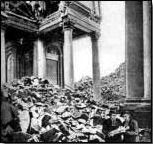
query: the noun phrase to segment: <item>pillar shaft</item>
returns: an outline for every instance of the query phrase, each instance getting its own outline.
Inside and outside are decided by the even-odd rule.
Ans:
[[[143,66],[143,11],[142,2],[136,1],[126,1],[125,4],[125,19],[126,27],[125,31],[126,37],[126,79],[127,97],[127,101],[131,102],[138,101],[142,99],[144,95],[144,89]]]
[[[143,44],[144,48],[144,98],[147,99],[151,99],[151,3],[148,2],[150,1],[143,1],[143,38],[144,46]]]
[[[64,84],[66,88],[70,88],[70,89],[72,88],[73,90],[74,86],[74,74],[73,59],[73,54],[72,39],[72,31],[73,31],[71,27],[67,28],[69,27],[65,28],[64,29],[64,51],[63,49],[64,55]]]
[[[46,68],[46,64],[45,51],[43,44],[43,42],[39,39],[35,41],[34,44],[34,63],[33,67],[34,75],[38,76],[39,77],[43,77],[41,78],[45,77]]]
[[[37,64],[38,66],[37,61],[37,53],[38,45],[38,41],[36,41],[34,42],[33,55],[33,75],[38,76],[38,71]]]
[[[95,32],[94,35],[93,33],[91,37],[92,43],[92,58],[93,74],[93,81],[94,95],[94,99],[95,101],[99,101],[101,99],[100,86],[100,72],[99,59],[99,55],[98,42],[99,34],[98,36]]]
[[[5,49],[5,29],[1,28],[1,84],[5,83],[6,81],[6,62]]]
[[[63,55],[61,53],[60,58],[60,85],[63,89],[64,86],[63,85]]]

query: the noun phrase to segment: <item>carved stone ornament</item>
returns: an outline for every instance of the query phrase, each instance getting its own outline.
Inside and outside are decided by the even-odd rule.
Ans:
[[[46,9],[46,3],[43,1],[30,1],[30,3],[29,3],[32,7],[32,11],[34,12],[35,16],[35,17],[37,20],[41,20],[43,15],[43,13]]]
[[[46,2],[44,1],[4,1],[6,2],[1,2],[1,10],[8,11],[10,11],[16,14],[29,18],[33,19],[40,20],[43,18],[43,15],[46,9]]]
[[[66,8],[66,4],[65,1],[60,1],[59,6],[59,11],[63,13],[65,13]]]
[[[66,15],[67,13],[67,7],[69,7],[72,2],[68,1],[60,1],[59,6],[58,12],[59,10],[62,14],[62,17]]]
[[[1,10],[9,10],[9,1],[1,1]]]

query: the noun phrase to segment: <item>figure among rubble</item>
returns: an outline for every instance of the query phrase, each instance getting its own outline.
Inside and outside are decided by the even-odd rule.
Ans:
[[[1,106],[1,131],[2,137],[1,137],[3,142],[11,142],[12,140],[12,133],[18,131],[22,130],[21,129],[21,128],[19,124],[19,120],[17,108],[12,105],[10,101],[11,101],[9,96],[8,93],[8,89],[4,87],[2,88],[1,89],[1,95],[2,99]]]
[[[125,112],[124,116],[125,120],[123,124],[125,127],[129,127],[125,133],[124,134],[124,142],[139,142],[139,131],[138,122],[132,118],[132,114],[128,111],[126,112]]]
[[[122,126],[122,122],[116,117],[116,112],[112,111],[111,111],[109,115],[110,115],[110,118],[105,120],[103,124],[103,131],[105,135],[105,141],[108,142],[122,142],[121,136],[120,132],[119,134],[115,134],[113,131],[117,129],[121,126]]]

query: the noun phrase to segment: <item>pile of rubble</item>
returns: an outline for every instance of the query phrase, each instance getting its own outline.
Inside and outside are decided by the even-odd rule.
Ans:
[[[82,97],[84,97],[88,99],[92,99],[94,95],[93,90],[93,82],[91,78],[87,76],[83,78],[80,80],[81,81],[75,83],[75,92],[77,93]]]
[[[113,104],[118,103],[124,103],[125,99],[125,97],[124,96],[120,94],[120,89],[118,89],[118,87],[122,87],[118,79],[120,79],[120,77],[116,79],[118,80],[118,81],[113,80],[111,79],[111,75],[107,76],[106,76],[101,79],[101,81],[102,81],[100,86],[101,90],[101,92],[102,102],[99,103],[108,103],[106,104],[115,103]],[[76,83],[75,84],[75,91],[81,95],[83,97],[85,97],[89,99],[89,98],[92,99],[94,95],[93,90],[93,82],[92,78],[91,78],[87,76],[86,76]],[[121,93],[123,91],[122,89]],[[122,79],[121,81],[123,81]]]
[[[92,91],[89,91],[90,88],[89,85],[84,82],[84,86],[78,86],[74,91],[67,89],[62,89],[56,86],[54,86],[51,82],[46,79],[44,79],[32,76],[33,77],[25,77],[20,80],[17,80],[5,85],[8,89],[9,96],[13,105],[17,108],[20,126],[21,130],[13,133],[13,142],[104,142],[104,136],[102,133],[102,127],[101,123],[105,117],[109,112],[110,108],[106,105],[99,105],[94,101],[92,99]],[[101,115],[104,111],[103,119]],[[81,88],[85,87],[86,91]]]

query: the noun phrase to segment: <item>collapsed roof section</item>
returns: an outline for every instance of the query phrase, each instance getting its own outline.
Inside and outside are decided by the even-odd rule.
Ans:
[[[5,17],[5,19],[1,20],[1,23],[7,25],[7,26],[30,32],[42,32],[44,33],[52,30],[57,28],[58,27],[62,27],[66,24],[69,23],[73,25],[73,27],[87,33],[93,32],[99,32],[100,28],[100,22],[101,18],[100,11],[100,5],[99,1],[86,1],[86,3],[81,1],[28,1],[4,1],[2,2],[1,3],[1,16]]]

